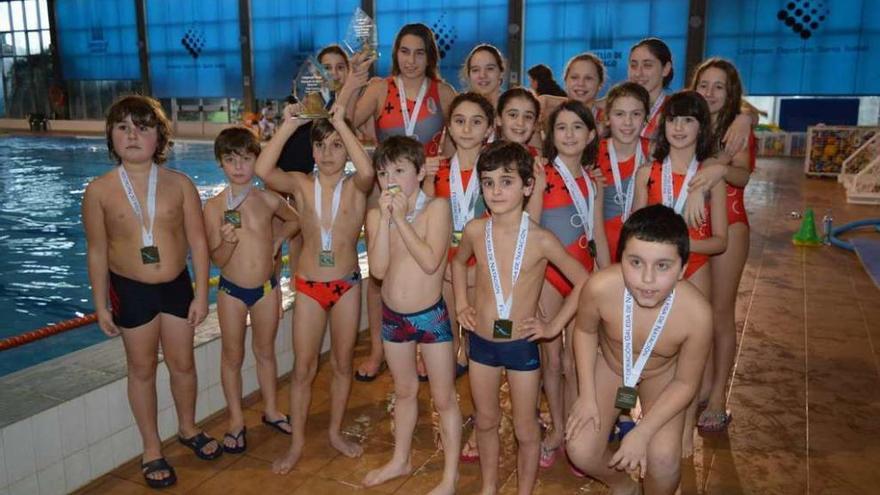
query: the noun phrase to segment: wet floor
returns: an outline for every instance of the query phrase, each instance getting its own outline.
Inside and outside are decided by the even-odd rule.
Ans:
[[[728,434],[698,439],[695,458],[683,462],[682,494],[843,494],[880,492],[880,300],[880,292],[864,272],[855,255],[836,248],[794,248],[789,239],[800,223],[788,213],[811,205],[820,219],[830,207],[837,224],[867,217],[880,217],[880,207],[846,205],[843,188],[833,181],[804,179],[801,160],[761,159],[746,194],[753,229],[751,251],[738,296],[737,315],[739,351],[729,401],[734,417]],[[324,362],[316,379],[304,457],[292,472],[282,477],[271,473],[271,461],[286,450],[290,438],[271,431],[260,423],[262,407],[258,394],[247,401],[248,451],[242,455],[226,455],[213,462],[200,461],[181,445],[169,442],[164,453],[177,472],[179,482],[166,493],[302,494],[395,493],[410,495],[427,493],[441,478],[443,455],[437,447],[427,384],[422,385],[419,398],[420,414],[413,445],[413,474],[367,490],[359,484],[365,473],[387,461],[392,450],[392,381],[387,372],[370,384],[354,382],[346,420],[346,431],[365,445],[364,457],[349,460],[332,449],[325,438],[328,419],[329,363]],[[535,493],[607,493],[601,483],[573,476],[563,457],[552,468],[540,471]],[[146,487],[135,460],[92,483],[80,492],[116,494],[156,493]],[[515,448],[509,416],[502,424],[501,493],[515,493]],[[478,493],[480,485],[478,464],[461,464],[459,494]],[[473,412],[467,377],[457,383],[464,417]],[[204,422],[204,428],[218,439],[224,432],[225,418],[221,415]],[[362,332],[356,363],[368,355],[367,335]],[[288,380],[279,383],[279,403],[288,403]],[[465,424],[465,439],[473,425]]]

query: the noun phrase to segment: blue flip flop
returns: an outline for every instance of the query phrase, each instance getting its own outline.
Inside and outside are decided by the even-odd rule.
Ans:
[[[274,421],[270,421],[264,414],[262,417],[262,422],[267,425],[286,435],[292,435],[292,432],[284,430],[280,425],[285,424],[290,426],[290,416],[288,415],[284,416],[284,417]]]

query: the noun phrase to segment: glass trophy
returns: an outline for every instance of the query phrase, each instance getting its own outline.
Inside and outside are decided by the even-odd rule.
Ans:
[[[363,53],[366,58],[378,58],[378,39],[377,28],[374,20],[359,7],[354,12],[347,29],[347,33],[343,41],[343,45],[350,55],[358,53]]]
[[[331,115],[325,107],[328,100],[333,79],[325,69],[313,56],[309,56],[303,63],[298,71],[295,83],[295,95],[303,107],[296,117],[308,119],[327,118]]]

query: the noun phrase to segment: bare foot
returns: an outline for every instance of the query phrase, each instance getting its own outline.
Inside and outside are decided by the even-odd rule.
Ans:
[[[620,489],[612,489],[611,495],[642,495],[641,484],[631,479],[630,478],[630,483],[627,487]]]
[[[409,459],[403,464],[397,464],[392,460],[383,466],[367,473],[363,481],[364,487],[373,487],[384,483],[392,479],[402,476],[406,476],[410,474],[412,470],[411,463]]]
[[[341,435],[330,435],[330,442],[331,446],[347,457],[353,458],[360,457],[363,453],[363,447],[358,443],[347,440]]]
[[[441,481],[441,483],[432,489],[427,495],[454,495],[457,482],[457,478],[449,482],[445,480]]]
[[[274,460],[272,469],[274,474],[287,474],[296,464],[300,458],[302,453],[302,444],[292,444],[289,450],[285,454],[284,456]]]
[[[357,373],[362,376],[374,376],[378,374],[380,370],[382,363],[382,359],[374,360],[370,355],[358,368]]]

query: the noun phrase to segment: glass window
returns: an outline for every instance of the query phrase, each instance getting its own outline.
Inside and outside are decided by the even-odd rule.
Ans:
[[[12,26],[14,30],[21,30],[25,28],[24,21],[22,3],[21,1],[14,1],[9,3],[11,10]]]
[[[39,17],[37,11],[37,4],[36,0],[25,0],[24,5],[25,16],[26,26],[27,29],[39,29]]]
[[[4,2],[0,2],[0,31],[11,31],[11,23],[10,16],[9,7],[8,3]]]
[[[60,0],[55,2],[56,12],[56,33],[59,38],[54,46],[59,50],[62,67],[62,72],[67,79],[80,80],[133,80],[141,78],[137,39],[135,1],[100,0],[80,1]],[[43,43],[46,44],[48,37],[43,37]]]
[[[0,34],[0,55],[12,55],[14,54],[12,33],[7,33]]]
[[[44,29],[48,29],[50,27],[49,20],[49,13],[47,4],[47,0],[40,0],[39,3],[40,28]]]
[[[22,31],[13,33],[14,43],[14,51],[15,55],[19,55],[23,56],[27,54],[27,50],[26,33]]]
[[[38,31],[31,31],[27,33],[28,40],[29,54],[34,55],[41,53],[41,46],[40,35]]]
[[[42,32],[41,30],[41,35],[42,47],[43,51],[48,51],[51,44],[51,40],[50,31],[48,30],[43,30]]]

